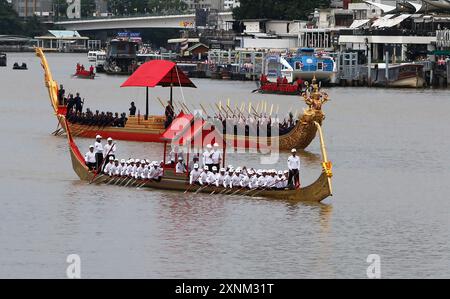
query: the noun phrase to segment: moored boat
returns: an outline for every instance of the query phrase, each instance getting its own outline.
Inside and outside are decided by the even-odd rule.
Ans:
[[[371,84],[375,86],[385,87],[410,88],[423,88],[426,84],[423,71],[424,67],[422,64],[407,63],[397,64],[391,64],[387,66],[384,62],[379,64],[375,64],[371,69],[371,76],[372,80]]]
[[[26,63],[22,63],[20,66],[17,62],[15,64],[14,62],[13,69],[14,70],[28,70],[27,64]]]
[[[81,79],[95,79],[96,76],[94,72],[92,72],[85,70],[80,69],[79,71],[78,69],[74,75],[74,76]]]
[[[298,80],[309,81],[315,78],[323,83],[327,83],[333,80],[337,72],[336,64],[332,57],[326,54],[327,53],[317,52],[311,48],[303,48],[294,53],[287,53],[286,55],[276,54],[267,55],[265,59],[264,70],[264,74],[270,82],[274,83],[281,78],[286,78],[289,83],[293,83]]]
[[[0,67],[6,67],[7,65],[7,55],[4,53],[0,53]]]
[[[146,142],[164,142],[163,136],[166,131],[165,125],[166,119],[164,116],[149,116],[146,118],[138,117],[129,117],[124,127],[117,127],[89,124],[68,123],[73,135],[88,138],[93,138],[98,134],[110,137],[119,140]],[[298,119],[294,119],[296,125],[280,136],[268,137],[238,135],[236,136],[232,134],[225,136],[228,140],[235,140],[234,145],[236,147],[244,146],[250,148],[259,147],[260,144],[279,144],[281,150],[289,150],[293,148],[304,149],[313,141],[316,136],[317,130],[315,122],[322,124],[325,116],[321,109],[309,109],[304,113],[299,115]],[[41,58],[41,62],[45,75],[45,83],[48,90],[50,100],[56,116],[66,115],[67,110],[65,106],[60,106],[58,102],[58,83],[53,78],[47,61],[42,49],[37,48],[36,53]],[[182,75],[182,71],[180,71],[174,78]],[[62,123],[59,124],[64,127]]]
[[[255,198],[264,198],[278,200],[297,202],[320,202],[333,195],[332,184],[332,164],[328,159],[321,128],[317,122],[316,125],[319,132],[321,144],[323,161],[322,165],[323,169],[321,174],[317,180],[309,186],[294,190],[250,189],[239,188],[227,189],[221,187],[189,185],[189,177],[185,174],[176,174],[174,168],[164,169],[164,174],[160,182],[130,178],[114,177],[103,175],[98,175],[90,170],[85,164],[83,156],[76,145],[72,136],[69,125],[63,116],[59,116],[60,120],[67,129],[67,135],[72,164],[73,169],[81,180],[97,184],[111,184],[113,181],[115,186],[132,187],[139,187],[139,189],[156,189],[188,193],[188,192],[197,193],[243,196]]]

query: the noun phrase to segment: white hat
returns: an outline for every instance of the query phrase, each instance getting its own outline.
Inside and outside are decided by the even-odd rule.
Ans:
[[[110,161],[113,161],[114,159],[111,155],[109,158]]]
[[[150,164],[150,162],[147,158],[145,161],[146,164]]]
[[[235,172],[238,174],[240,174],[241,170],[239,169],[238,168]]]
[[[119,159],[115,158],[117,159],[114,159],[115,162],[119,162]]]
[[[102,136],[98,135],[97,134],[96,139],[102,139]]]
[[[207,149],[212,149],[212,145],[210,144],[208,144],[207,147]]]
[[[182,157],[178,157],[179,162],[180,161],[183,161],[183,158]]]
[[[212,170],[217,172],[218,170],[216,166],[213,166]]]
[[[289,173],[289,171],[287,170],[285,170],[284,173],[285,174]]]
[[[262,170],[258,170],[257,173],[260,177],[263,173]]]
[[[194,167],[194,169],[199,169],[199,165],[197,164],[195,164]]]
[[[95,148],[94,145],[90,145],[89,147],[90,149],[93,148],[91,149]]]
[[[136,158],[135,163],[139,163],[140,165],[141,162],[138,158],[137,160]]]
[[[226,169],[225,168],[221,168],[220,171],[221,172],[226,172]]]
[[[234,172],[234,169],[233,168],[229,168],[229,172],[232,173]]]
[[[125,163],[127,162],[123,159],[122,158],[121,163]]]
[[[220,144],[216,143],[215,142],[214,147],[219,147],[219,145]]]
[[[234,167],[232,165],[228,165],[228,169],[230,169]]]
[[[278,174],[279,175],[283,175],[283,171],[279,171]]]
[[[204,166],[204,170],[209,170],[209,167],[208,166]]]
[[[108,141],[112,141],[114,140],[110,137],[106,140]]]
[[[128,160],[131,162],[129,163],[135,163],[135,160],[133,159]]]
[[[298,151],[296,149],[291,149],[293,150],[290,152],[295,153]]]

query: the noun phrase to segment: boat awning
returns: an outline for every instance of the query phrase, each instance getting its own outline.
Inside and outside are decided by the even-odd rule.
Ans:
[[[195,117],[191,114],[186,114],[182,112],[177,116],[177,117],[162,135],[160,139],[170,142],[174,141],[180,138],[186,130],[188,130],[194,118]]]
[[[193,146],[199,148],[203,147],[204,144],[220,143],[224,139],[219,132],[215,129],[213,125],[201,118],[194,117],[192,114],[185,114],[182,112],[172,123],[170,127],[162,134],[161,139],[167,142],[181,146]]]
[[[351,24],[349,28],[351,29],[355,29],[361,27],[366,24],[371,20],[369,19],[363,19],[361,20],[354,20],[352,24]]]
[[[138,68],[120,87],[150,87],[161,86],[166,87],[175,86],[196,88],[193,82],[186,76],[182,70],[178,68],[176,64],[170,61],[162,60],[154,60],[145,63]]]

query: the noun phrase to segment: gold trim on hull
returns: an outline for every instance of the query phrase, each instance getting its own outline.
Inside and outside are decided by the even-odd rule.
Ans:
[[[192,186],[189,185],[187,176],[183,175],[177,175],[171,170],[166,170],[162,182],[154,182],[130,179],[128,178],[112,178],[108,176],[101,176],[95,177],[95,174],[89,171],[83,160],[76,153],[78,149],[73,141],[71,143],[72,137],[69,128],[67,136],[69,142],[69,146],[73,169],[80,179],[84,181],[94,182],[96,184],[113,184],[117,186],[134,187],[138,186],[142,189],[156,189],[172,191],[189,192],[201,193],[230,195],[265,198],[277,200],[300,202],[320,202],[332,195],[332,183],[331,179],[333,175],[331,169],[331,164],[328,160],[321,130],[320,125],[316,123],[319,132],[323,157],[323,170],[319,178],[312,184],[306,187],[296,190],[283,190],[279,191],[265,190],[226,190],[223,188]]]

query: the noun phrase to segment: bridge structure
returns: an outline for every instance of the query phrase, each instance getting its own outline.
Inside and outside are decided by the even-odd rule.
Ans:
[[[68,30],[81,31],[90,31],[114,29],[130,29],[157,28],[180,29],[191,29],[195,28],[195,14],[181,14],[179,15],[153,16],[141,16],[119,17],[100,18],[88,19],[76,19],[57,22],[55,24]],[[219,29],[228,29],[228,22],[234,21],[233,20],[232,12],[223,12],[218,14],[218,25]]]

